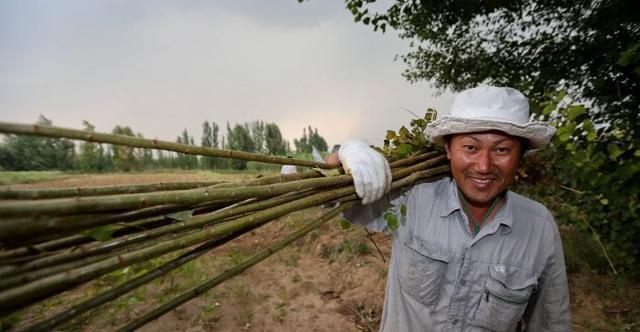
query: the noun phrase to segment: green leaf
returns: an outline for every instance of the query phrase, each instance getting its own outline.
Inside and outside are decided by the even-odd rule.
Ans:
[[[560,91],[556,96],[555,100],[558,102],[562,101],[562,99],[564,99],[567,95],[568,94],[567,92],[563,90],[564,91]]]
[[[609,202],[608,199],[604,198],[600,200],[600,203],[603,205],[608,205]]]
[[[396,138],[397,136],[395,132],[396,131],[391,130],[387,130],[387,132],[385,138],[387,140],[392,140]]]
[[[129,273],[131,269],[131,267],[127,267],[123,269],[119,269],[109,273],[108,275],[115,278],[119,278]]]
[[[345,219],[340,219],[340,221],[339,221],[341,229],[346,230],[350,229],[351,227],[351,223],[350,223]]]
[[[640,42],[634,44],[626,50],[621,53],[617,63],[622,66],[626,66],[630,64],[635,58],[636,60],[636,54],[638,50],[640,47]]]
[[[586,111],[585,107],[582,105],[572,105],[567,108],[567,115],[570,120],[574,120],[575,119],[579,116],[585,113]]]
[[[393,231],[397,230],[399,226],[399,222],[397,217],[394,213],[388,212],[384,214],[384,218],[387,222],[387,226]]]
[[[609,144],[607,148],[608,149],[609,157],[611,160],[615,161],[623,152],[617,145],[613,144]]]
[[[410,135],[410,133],[408,129],[404,126],[402,126],[399,131],[399,136],[403,138],[408,138]]]
[[[195,210],[187,210],[185,211],[180,211],[178,212],[165,215],[166,218],[172,219],[176,221],[185,221],[191,218],[194,211]]]
[[[567,151],[571,151],[575,150],[575,145],[571,142],[569,142],[565,144],[565,148]]]
[[[595,131],[591,130],[589,130],[586,136],[587,140],[590,142],[594,141],[597,137],[597,133]]]
[[[405,217],[407,214],[407,209],[406,205],[402,204],[400,207],[400,212],[403,217]]]
[[[110,240],[112,238],[112,234],[118,229],[116,226],[112,225],[104,225],[106,226],[101,226],[84,231],[81,233],[83,234],[94,239],[102,242]]]
[[[565,142],[569,140],[571,137],[571,133],[567,131],[559,131],[558,134],[558,138],[561,142]]]
[[[417,127],[421,129],[425,128],[427,123],[427,121],[423,119],[415,119],[411,121],[411,126],[413,127]]]
[[[136,296],[132,296],[128,298],[127,302],[129,305],[133,305],[137,304],[141,302],[141,299]]]
[[[413,153],[413,147],[411,144],[405,143],[399,146],[397,152],[398,150],[398,155],[400,159],[407,157],[412,153]]]
[[[543,112],[544,115],[550,115],[553,110],[555,110],[556,106],[555,104],[551,104],[544,107]]]
[[[557,133],[558,138],[561,142],[565,142],[569,140],[572,136],[576,125],[572,123],[565,126],[562,126],[558,128]]]

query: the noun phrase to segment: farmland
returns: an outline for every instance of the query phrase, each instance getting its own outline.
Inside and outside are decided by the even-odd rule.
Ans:
[[[375,331],[379,322],[384,296],[384,288],[391,243],[385,234],[373,234],[373,240],[380,248],[384,261],[361,227],[343,229],[337,220],[332,220],[295,243],[243,273],[143,327],[141,331],[174,330],[197,331],[293,331],[297,330],[318,331]],[[320,207],[294,213],[246,234],[167,275],[94,311],[84,315],[62,327],[68,331],[111,330],[243,260],[281,237],[295,227],[298,216],[320,216]],[[628,281],[585,271],[570,274],[570,281],[574,331],[631,331],[640,328],[636,322],[640,308],[640,287]],[[24,174],[5,172],[0,175],[0,180],[14,188],[27,188],[94,186],[113,184],[137,184],[176,181],[224,181],[257,177],[259,173],[243,172],[176,172],[89,174],[66,173]],[[130,279],[156,266],[158,262],[153,260],[115,271],[94,281],[3,319],[3,329],[17,330],[80,301],[83,297],[96,294],[101,290]]]

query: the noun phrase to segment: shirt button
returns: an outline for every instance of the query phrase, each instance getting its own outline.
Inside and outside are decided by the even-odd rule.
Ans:
[[[461,286],[465,286],[466,285],[466,281],[465,280],[461,280],[460,283]]]

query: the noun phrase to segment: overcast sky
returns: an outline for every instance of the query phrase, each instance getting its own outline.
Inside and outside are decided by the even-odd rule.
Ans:
[[[146,137],[173,140],[185,127],[199,142],[203,120],[215,121],[221,126],[256,120],[277,123],[288,140],[301,136],[303,127],[312,124],[331,145],[353,137],[364,138],[373,144],[381,144],[386,130],[408,124],[412,117],[403,107],[422,115],[425,107],[435,107],[443,114],[452,102],[449,94],[434,96],[434,90],[426,83],[410,84],[400,76],[406,65],[393,57],[406,51],[407,41],[400,40],[393,30],[383,34],[355,22],[340,0],[313,0],[300,4],[295,0],[142,1],[106,0],[0,1],[0,121],[34,123],[41,113],[59,126],[82,128],[82,119],[95,124],[97,131],[110,132],[116,124],[127,125]]]

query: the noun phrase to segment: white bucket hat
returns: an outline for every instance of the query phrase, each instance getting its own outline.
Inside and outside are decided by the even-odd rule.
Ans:
[[[427,125],[425,134],[434,144],[442,144],[444,135],[497,130],[513,136],[521,137],[527,139],[531,150],[535,150],[544,147],[555,133],[555,128],[544,122],[529,122],[529,104],[527,98],[521,93],[513,88],[482,85],[478,87],[465,90],[459,93],[454,99],[449,114]]]

